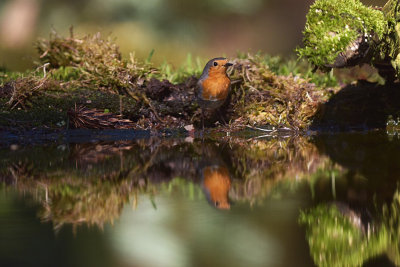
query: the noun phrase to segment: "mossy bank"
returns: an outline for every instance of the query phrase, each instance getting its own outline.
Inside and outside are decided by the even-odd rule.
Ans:
[[[71,32],[70,37],[62,37],[55,33],[51,34],[49,39],[40,39],[35,43],[39,56],[38,69],[24,73],[12,73],[5,71],[0,73],[0,127],[4,130],[13,130],[43,128],[57,129],[80,128],[104,129],[109,128],[149,129],[154,130],[186,128],[186,129],[199,128],[200,114],[194,93],[197,80],[206,61],[199,59],[193,60],[189,54],[187,62],[176,69],[167,62],[156,68],[151,62],[152,52],[146,60],[138,60],[132,52],[128,58],[123,58],[115,42],[110,38],[104,38],[98,34],[77,37]],[[301,131],[318,127],[318,122],[326,113],[324,106],[341,88],[335,77],[330,73],[313,72],[309,64],[301,60],[285,60],[260,54],[241,54],[229,60],[235,64],[227,71],[233,83],[230,98],[223,107],[227,125],[220,125],[218,116],[207,114],[206,126],[217,130],[230,131],[251,127],[266,126]]]

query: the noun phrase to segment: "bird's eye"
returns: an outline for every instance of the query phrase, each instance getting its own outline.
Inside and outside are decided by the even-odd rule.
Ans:
[[[216,62],[214,62],[213,65],[216,66],[219,64]]]

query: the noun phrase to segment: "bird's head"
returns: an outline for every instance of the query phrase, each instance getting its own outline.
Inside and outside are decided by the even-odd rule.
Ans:
[[[228,67],[234,65],[231,63],[229,63],[227,59],[222,57],[218,57],[220,58],[216,58],[209,60],[205,67],[203,71],[203,73],[207,73],[208,75],[217,74],[225,74]]]

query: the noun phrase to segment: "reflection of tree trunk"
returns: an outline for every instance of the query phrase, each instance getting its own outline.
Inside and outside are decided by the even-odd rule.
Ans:
[[[5,4],[0,21],[0,42],[4,45],[10,47],[23,46],[27,44],[30,40],[34,32],[39,12],[39,5],[38,0],[12,0]]]

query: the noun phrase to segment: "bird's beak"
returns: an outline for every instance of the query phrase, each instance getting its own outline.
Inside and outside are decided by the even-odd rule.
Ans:
[[[227,63],[223,66],[228,67],[233,65],[233,64],[228,62],[229,63]]]

